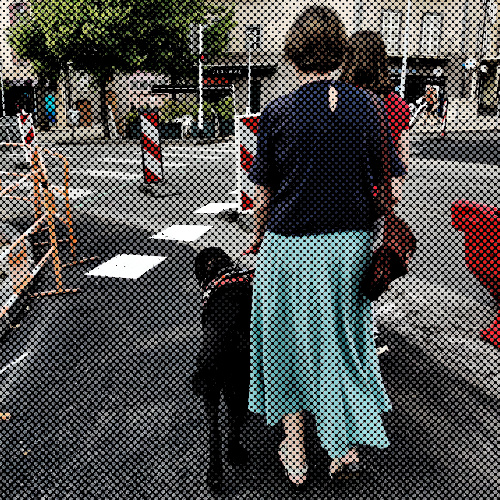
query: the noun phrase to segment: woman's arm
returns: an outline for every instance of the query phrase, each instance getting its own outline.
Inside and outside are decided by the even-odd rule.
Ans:
[[[255,196],[254,219],[254,243],[258,243],[260,245],[263,239],[268,219],[268,208],[271,197],[271,191],[265,187],[259,185],[255,187]]]
[[[242,253],[245,255],[252,253],[257,253],[263,240],[268,220],[268,208],[271,197],[271,191],[263,185],[255,185],[254,218],[254,238],[250,247]]]
[[[400,137],[399,141],[395,145],[396,150],[401,160],[405,166],[407,171],[408,171],[410,160],[410,130],[403,130]]]
[[[410,159],[410,130],[403,130],[399,140],[395,145],[395,149],[400,159],[405,167],[407,172],[409,167]],[[405,180],[404,176],[392,177],[392,191],[393,197],[398,204],[402,199],[402,191]]]

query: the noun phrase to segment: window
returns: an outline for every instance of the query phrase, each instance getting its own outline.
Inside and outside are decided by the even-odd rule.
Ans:
[[[487,20],[491,25],[495,24],[497,16],[498,10],[497,0],[488,0],[486,8],[487,10]]]
[[[245,30],[246,46],[248,50],[249,44],[252,49],[261,48],[261,43],[262,25],[246,25]]]
[[[27,4],[22,2],[17,2],[19,3],[14,3],[9,6],[10,25],[12,26],[16,24],[21,17],[27,12],[28,8]]]
[[[492,44],[492,40],[490,31],[486,29],[483,36],[482,45],[482,49],[481,53],[482,57],[486,57],[489,53],[491,49]]]
[[[382,34],[386,45],[387,51],[389,55],[396,55],[400,53],[401,24],[402,20],[402,13],[399,11],[386,10],[382,12]]]
[[[443,16],[440,14],[432,13],[428,13],[423,16],[421,43],[421,55],[428,56],[438,56],[440,46],[441,32]]]
[[[498,11],[497,0],[488,0],[486,6],[486,16],[482,42],[481,55],[484,57],[489,53],[492,47],[492,36],[493,26],[496,22],[497,15]]]

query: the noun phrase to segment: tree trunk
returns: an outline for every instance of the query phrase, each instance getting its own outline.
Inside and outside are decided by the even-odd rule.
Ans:
[[[99,85],[99,93],[100,107],[101,121],[103,128],[103,134],[104,138],[110,138],[110,132],[108,115],[107,98],[106,94],[107,78],[100,80]]]

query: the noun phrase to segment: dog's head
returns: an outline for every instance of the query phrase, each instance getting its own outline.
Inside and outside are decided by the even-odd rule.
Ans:
[[[208,247],[197,254],[195,261],[195,274],[197,280],[204,289],[210,282],[221,274],[223,270],[234,268],[234,263],[227,253],[217,247]]]

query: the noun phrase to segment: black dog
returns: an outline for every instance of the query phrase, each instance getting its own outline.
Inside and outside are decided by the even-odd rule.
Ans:
[[[231,258],[220,248],[211,247],[203,250],[196,256],[195,267],[196,277],[204,292],[204,298],[202,318],[203,334],[203,345],[197,358],[196,369],[193,379],[193,391],[202,397],[207,415],[209,427],[209,448],[210,456],[207,482],[212,491],[217,492],[221,490],[223,473],[222,458],[222,442],[218,422],[218,412],[222,395],[227,406],[229,415],[228,460],[231,465],[244,465],[248,459],[247,453],[239,441],[241,430],[247,414],[250,371],[250,322],[252,291],[252,272],[236,267]]]

